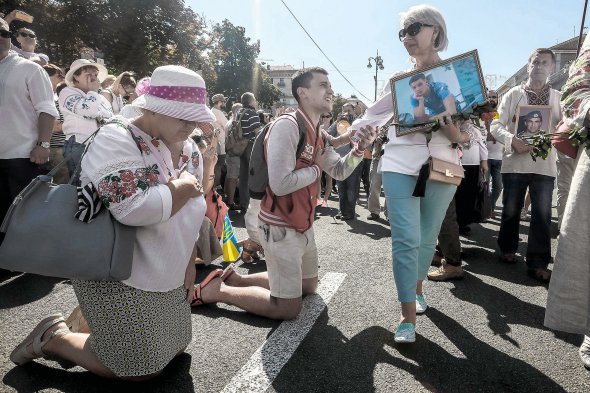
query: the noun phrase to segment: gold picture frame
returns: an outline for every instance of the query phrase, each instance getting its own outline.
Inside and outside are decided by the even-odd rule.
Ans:
[[[390,80],[393,104],[393,123],[396,127],[396,135],[401,136],[431,129],[434,125],[433,115],[461,113],[483,103],[487,100],[487,94],[477,50],[473,50],[440,62],[433,66],[411,71],[407,73],[394,76]]]

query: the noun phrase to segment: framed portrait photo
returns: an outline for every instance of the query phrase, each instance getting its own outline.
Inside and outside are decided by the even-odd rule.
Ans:
[[[429,130],[433,125],[434,116],[462,113],[476,106],[484,103],[487,99],[485,86],[477,51],[477,49],[446,60],[431,67],[416,70],[396,76],[390,79],[393,102],[394,124],[398,124],[396,131],[396,136],[401,136],[416,132]]]
[[[516,133],[518,138],[525,139],[544,133],[548,132],[551,122],[551,107],[548,105],[520,105],[517,110]]]

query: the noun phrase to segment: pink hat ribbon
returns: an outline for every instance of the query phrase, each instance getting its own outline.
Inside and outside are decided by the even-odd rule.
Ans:
[[[151,95],[157,97],[168,100],[182,102],[193,103],[205,105],[206,103],[206,97],[207,93],[205,88],[185,86],[155,86],[151,85],[146,89],[145,94]]]

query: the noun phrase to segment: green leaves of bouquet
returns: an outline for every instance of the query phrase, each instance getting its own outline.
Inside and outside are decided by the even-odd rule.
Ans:
[[[573,146],[577,146],[586,148],[586,149],[590,148],[589,132],[587,127],[583,127],[579,129],[571,131],[569,138]]]
[[[531,156],[534,162],[538,156],[544,160],[547,159],[548,155],[552,148],[551,138],[554,134],[540,134],[526,139],[530,139],[529,143],[532,147]]]
[[[546,159],[552,147],[552,137],[562,135],[567,135],[573,146],[578,147],[586,148],[586,149],[590,148],[590,141],[588,128],[583,127],[576,130],[572,130],[567,132],[559,132],[542,134],[531,136],[526,138],[527,142],[532,146],[533,150],[531,156],[535,162],[537,157],[544,159]]]

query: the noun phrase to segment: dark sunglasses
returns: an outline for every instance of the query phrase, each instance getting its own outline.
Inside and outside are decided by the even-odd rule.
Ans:
[[[422,22],[415,22],[411,24],[406,28],[404,28],[399,31],[399,37],[400,41],[403,41],[403,39],[406,35],[406,34],[410,36],[415,36],[421,31],[422,27],[433,27],[433,25],[421,23]]]
[[[325,118],[332,118],[332,115],[330,114],[326,114],[328,115],[323,115],[320,117]]]
[[[0,30],[0,37],[5,38],[11,38],[13,37],[13,33],[9,31],[5,30]]]
[[[23,37],[28,37],[33,39],[37,37],[36,36],[34,33],[18,32],[19,35]]]

